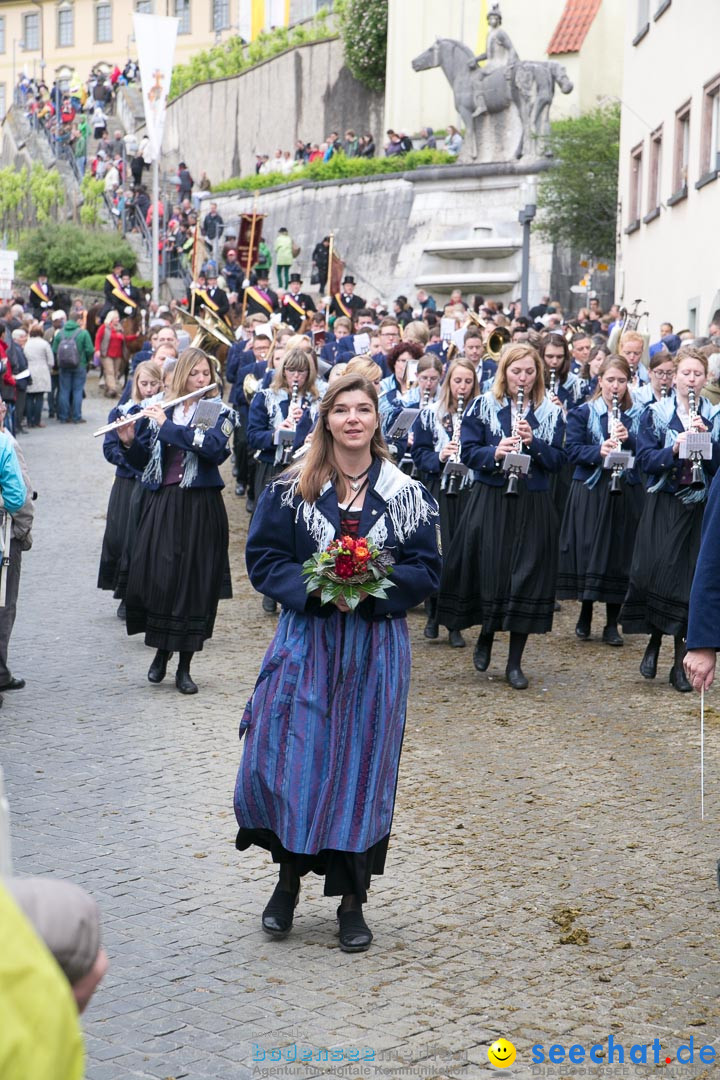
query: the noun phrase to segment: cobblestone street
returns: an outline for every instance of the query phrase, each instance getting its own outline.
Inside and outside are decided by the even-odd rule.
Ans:
[[[699,697],[674,693],[667,680],[672,654],[666,638],[656,683],[645,683],[637,669],[645,642],[628,638],[624,649],[601,645],[602,614],[598,612],[591,642],[575,641],[576,604],[564,603],[552,636],[531,639],[524,666],[531,688],[515,693],[503,681],[507,640],[501,635],[487,676],[474,672],[471,652],[423,640],[424,615],[411,613],[414,675],[387,874],[373,883],[366,914],[376,939],[366,955],[345,955],[336,942],[334,900],[323,897],[320,878],[305,878],[293,932],[285,942],[267,940],[259,916],[274,886],[275,872],[265,852],[236,853],[232,794],[239,754],[238,723],[274,626],[248,583],[244,568],[245,504],[227,489],[235,599],[221,604],[214,637],[192,667],[201,693],[185,699],[171,679],[152,687],[145,676],[152,655],[139,638],[127,638],[111,596],[96,589],[97,568],[112,471],[91,433],[107,412],[92,378],[82,427],[56,425],[21,437],[38,498],[33,550],[24,556],[18,619],[11,647],[12,672],[28,680],[24,691],[6,694],[0,717],[0,759],[6,771],[16,873],[57,875],[85,886],[99,901],[111,969],[84,1014],[89,1080],[156,1078],[235,1080],[259,1076],[465,1078],[498,1075],[486,1057],[488,1044],[504,1035],[518,1050],[507,1076],[571,1078],[597,1073],[599,1065],[532,1064],[531,1045],[607,1044],[610,1036],[626,1050],[611,1076],[647,1074],[628,1060],[630,1046],[661,1040],[664,1076],[705,1078],[715,1071],[697,1057],[701,1045],[718,1045],[720,900],[714,868],[720,853],[720,710],[713,690],[706,713],[706,820],[700,822]],[[272,1048],[293,1048],[315,1053],[312,1064],[271,1060]],[[677,1048],[694,1038],[694,1065],[678,1066]],[[317,1061],[319,1049],[345,1048],[344,1060]]]

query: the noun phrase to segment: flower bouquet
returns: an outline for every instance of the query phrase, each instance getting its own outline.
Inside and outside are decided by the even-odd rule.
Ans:
[[[392,559],[390,553],[379,549],[373,542],[361,537],[356,538],[346,535],[331,542],[324,550],[317,552],[303,564],[302,573],[306,580],[307,593],[311,593],[319,589],[322,604],[332,603],[341,598],[346,602],[350,610],[354,610],[365,595],[383,598],[387,596],[386,589],[393,586],[388,576],[392,573]]]

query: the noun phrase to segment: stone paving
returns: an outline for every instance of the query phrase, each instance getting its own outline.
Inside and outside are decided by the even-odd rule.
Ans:
[[[18,622],[12,645],[12,669],[29,680],[25,691],[7,695],[0,716],[0,759],[6,771],[16,873],[57,875],[83,884],[100,902],[111,969],[84,1016],[90,1080],[141,1078],[353,1077],[472,1078],[495,1074],[486,1049],[500,1035],[512,1040],[519,1056],[506,1075],[569,1078],[596,1074],[601,1064],[533,1063],[531,1046],[603,1044],[605,1058],[610,1037],[624,1046],[625,1064],[608,1065],[612,1076],[646,1075],[647,1068],[629,1062],[630,1047],[659,1039],[667,1078],[712,1076],[697,1054],[703,1044],[718,1045],[720,896],[715,878],[720,810],[720,713],[711,694],[707,717],[706,820],[699,821],[699,699],[677,694],[667,685],[668,647],[655,685],[639,677],[640,641],[617,650],[573,639],[575,605],[565,604],[553,635],[530,642],[525,668],[532,685],[524,695],[513,692],[502,682],[503,642],[486,676],[473,671],[470,653],[423,641],[421,613],[410,615],[416,663],[387,875],[373,885],[367,915],[376,940],[367,955],[343,955],[334,932],[334,901],[323,897],[319,879],[305,880],[294,931],[284,943],[265,939],[258,918],[276,879],[267,855],[235,852],[232,789],[240,750],[236,728],[273,626],[247,582],[242,561],[245,505],[229,491],[235,600],[222,604],[214,638],[192,668],[202,690],[194,699],[179,696],[171,679],[155,688],[145,680],[151,652],[125,634],[110,596],[94,588],[111,471],[91,433],[106,412],[92,383],[83,428],[54,425],[22,438],[39,497],[34,549],[25,557]],[[694,1065],[678,1066],[676,1049],[694,1037]]]

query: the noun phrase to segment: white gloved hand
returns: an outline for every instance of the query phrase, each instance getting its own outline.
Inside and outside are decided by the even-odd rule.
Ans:
[[[242,283],[242,287],[243,289],[247,289],[250,285],[251,284],[249,279],[245,278]]]

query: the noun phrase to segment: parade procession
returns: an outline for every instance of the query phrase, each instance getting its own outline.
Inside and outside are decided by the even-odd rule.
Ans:
[[[258,1077],[477,1078],[494,1074],[577,1079],[603,1063],[625,1077],[644,1064],[703,1080],[719,1052],[720,721],[715,674],[720,635],[720,269],[711,236],[720,215],[720,12],[711,0],[621,3],[615,0],[450,0],[444,13],[428,0],[344,0],[340,3],[174,3],[10,1],[0,7],[0,43],[13,41],[12,95],[1,97],[4,167],[0,181],[0,881],[0,1080],[254,1080]],[[673,49],[673,78],[658,74]]]

